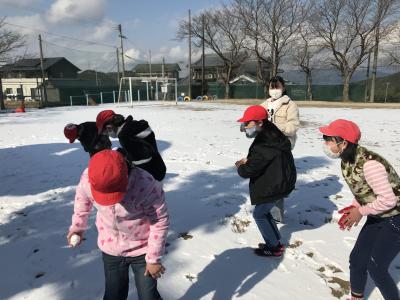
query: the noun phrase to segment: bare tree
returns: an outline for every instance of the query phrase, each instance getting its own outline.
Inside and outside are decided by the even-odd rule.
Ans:
[[[264,64],[271,65],[270,51],[271,47],[265,40],[269,40],[270,36],[270,33],[262,28],[262,20],[267,18],[265,10],[264,0],[234,0],[233,9],[235,16],[240,23],[241,29],[244,33],[248,42],[244,44],[244,47],[255,56],[257,64],[256,77],[258,82],[263,84],[265,93],[266,91],[266,83],[268,82],[270,74],[264,74],[262,65]]]
[[[20,34],[10,30],[6,28],[5,17],[0,20],[0,65],[5,64],[3,63],[9,62],[12,57],[12,53],[16,50],[24,46],[25,42],[24,37]],[[0,74],[0,109],[3,110],[5,109],[3,93],[2,82],[1,77],[2,79],[2,74]]]
[[[223,69],[221,74],[225,87],[225,98],[229,98],[230,92],[230,87],[229,83],[234,75],[234,70],[240,66],[246,58],[246,54],[244,50],[245,35],[240,29],[240,25],[237,19],[233,17],[232,8],[225,5],[222,8],[206,11],[199,15],[193,17],[191,31],[193,42],[197,47],[201,47],[201,41],[204,39],[205,46],[213,51],[221,60],[223,64]],[[189,25],[187,20],[182,20],[179,25],[177,36],[178,39],[183,39],[187,37],[189,33]],[[204,15],[204,38],[203,35],[203,13]]]
[[[309,27],[307,22],[302,27],[299,33],[299,38],[295,45],[295,49],[293,51],[293,60],[295,65],[299,67],[306,77],[307,93],[308,98],[311,102],[313,100],[312,87],[312,72],[316,65],[317,65],[318,55],[323,50],[317,39],[313,35],[312,31]]]
[[[350,81],[357,68],[364,62],[375,43],[376,28],[383,25],[388,16],[388,12],[396,0],[319,0],[317,6],[315,16],[312,21],[313,27],[317,36],[321,39],[324,47],[330,50],[332,57],[330,64],[336,68],[340,73],[343,81],[343,101],[350,101],[349,94]],[[380,31],[382,37],[385,30]],[[389,28],[389,24],[386,24],[386,28]]]

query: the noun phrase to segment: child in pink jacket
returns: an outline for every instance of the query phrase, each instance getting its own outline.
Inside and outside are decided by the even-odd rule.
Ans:
[[[105,290],[104,299],[127,299],[129,287],[129,266],[133,270],[135,277],[135,282],[140,300],[162,299],[157,289],[157,279],[164,273],[165,269],[160,261],[165,249],[165,245],[169,222],[169,218],[161,184],[154,179],[150,174],[139,168],[134,168],[129,171],[125,159],[118,151],[108,150],[103,150],[92,157],[87,168],[83,173],[76,191],[72,221],[67,238],[69,244],[71,244],[71,236],[77,234],[82,241],[83,234],[87,227],[88,218],[93,206],[97,208],[96,225],[98,232],[98,246],[102,252],[105,274]]]

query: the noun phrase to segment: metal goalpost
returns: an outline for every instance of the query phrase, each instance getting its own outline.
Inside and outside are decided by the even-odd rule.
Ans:
[[[127,100],[133,108],[133,102],[135,97],[135,101],[147,101],[151,100],[160,101],[167,101],[167,96],[170,96],[168,100],[175,100],[176,105],[178,100],[177,78],[159,77],[122,77],[119,84],[118,101],[119,105],[121,101],[121,95],[123,91],[123,86],[124,84],[128,85],[128,89]],[[126,93],[124,95],[126,98]]]

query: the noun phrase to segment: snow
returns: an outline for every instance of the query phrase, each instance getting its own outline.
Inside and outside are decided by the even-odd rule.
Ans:
[[[71,122],[78,123],[94,119],[101,109],[113,109],[118,113],[148,120],[156,134],[168,171],[164,184],[171,220],[167,251],[164,261],[167,272],[159,282],[159,289],[164,299],[344,299],[349,278],[348,258],[361,226],[345,232],[338,229],[338,210],[351,202],[352,196],[340,175],[339,162],[325,157],[322,150],[322,140],[317,128],[337,118],[351,119],[359,124],[363,133],[362,144],[384,156],[400,171],[400,155],[398,110],[367,109],[300,108],[302,126],[294,152],[298,173],[297,188],[285,202],[286,210],[285,223],[280,226],[284,244],[290,245],[282,258],[263,258],[255,256],[250,249],[262,241],[252,217],[252,207],[249,202],[247,181],[237,176],[234,161],[246,156],[251,141],[241,133],[237,121],[246,106],[197,103],[181,103],[141,102],[131,108],[127,106],[70,107],[33,110],[23,114],[0,114],[0,258],[0,299],[102,299],[104,281],[101,254],[96,245],[96,229],[93,223],[94,212],[91,217],[91,227],[85,234],[86,239],[78,248],[68,248],[65,237],[71,220],[75,187],[89,158],[78,143],[69,144],[62,134],[64,125]],[[400,256],[396,257],[390,270],[400,287]],[[368,299],[383,299],[370,281],[367,288]],[[130,299],[137,299],[133,280],[131,280]]]

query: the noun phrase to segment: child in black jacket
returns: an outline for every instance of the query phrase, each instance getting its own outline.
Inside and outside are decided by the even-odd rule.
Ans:
[[[149,172],[156,180],[160,181],[164,179],[166,172],[166,166],[158,150],[154,133],[146,120],[134,120],[132,116],[125,118],[111,110],[104,110],[97,115],[96,124],[99,134],[105,134],[116,139],[118,137],[120,144],[125,151],[127,158],[132,164],[141,168]]]
[[[267,111],[262,106],[256,105],[247,108],[242,118],[237,121],[244,123],[244,128],[247,137],[255,139],[250,147],[247,158],[242,159],[236,162],[237,171],[241,177],[250,179],[249,185],[251,204],[255,205],[253,216],[265,242],[260,244],[258,249],[255,249],[255,254],[262,256],[280,256],[284,253],[284,248],[280,241],[280,234],[275,221],[272,217],[271,210],[278,201],[289,195],[294,188],[297,176],[291,149],[291,144],[287,137],[272,123],[267,120]]]

